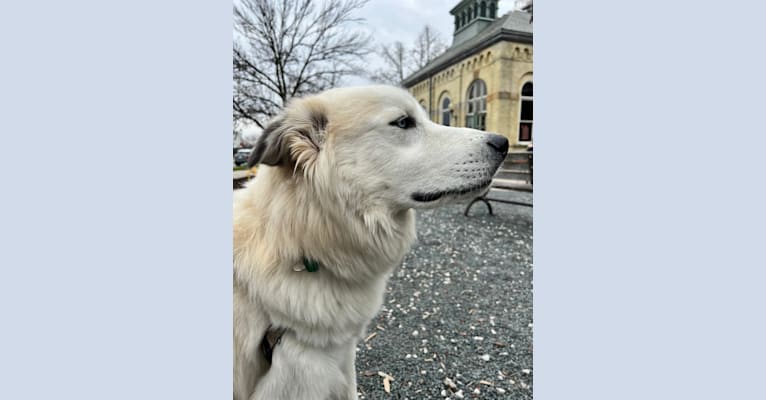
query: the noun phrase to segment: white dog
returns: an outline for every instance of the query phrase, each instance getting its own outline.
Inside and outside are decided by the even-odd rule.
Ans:
[[[355,347],[380,307],[388,279],[415,239],[414,208],[432,208],[453,201],[470,199],[486,191],[493,175],[507,153],[508,141],[504,137],[471,129],[446,127],[431,122],[422,108],[405,90],[384,86],[333,89],[304,99],[295,99],[262,133],[252,154],[249,165],[260,164],[256,178],[244,189],[236,192],[234,207],[234,400],[291,400],[356,399]]]

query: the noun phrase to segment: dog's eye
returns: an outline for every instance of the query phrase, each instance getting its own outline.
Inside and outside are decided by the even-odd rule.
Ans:
[[[412,117],[406,116],[402,116],[396,120],[389,123],[389,125],[395,126],[400,128],[402,129],[406,129],[413,128],[415,125],[415,121]]]

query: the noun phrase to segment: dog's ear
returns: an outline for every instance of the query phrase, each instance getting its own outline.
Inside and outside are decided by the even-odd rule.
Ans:
[[[263,164],[271,166],[288,166],[294,168],[300,166],[304,168],[313,164],[325,140],[327,121],[326,113],[320,103],[313,99],[306,99],[293,102],[282,115],[275,118],[264,130],[257,140],[254,149],[249,158],[247,166],[251,168],[257,164]]]
[[[248,159],[248,169],[260,163],[273,166],[281,164],[283,160],[289,152],[284,141],[278,131],[282,130],[283,121],[284,117],[280,116],[275,119],[268,124],[256,141],[254,148]]]

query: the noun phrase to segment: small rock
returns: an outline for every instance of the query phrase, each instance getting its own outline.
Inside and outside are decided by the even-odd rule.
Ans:
[[[419,332],[420,331],[416,330],[412,332],[412,336],[413,336],[417,337],[419,334]]]
[[[507,391],[505,389],[501,388],[497,387],[499,388],[496,388],[496,389],[499,394],[503,394]]]
[[[474,395],[480,395],[481,393],[479,388],[475,388],[473,392]]]
[[[462,389],[454,393],[455,397],[459,399],[465,398],[464,397]]]
[[[480,357],[483,361],[488,361],[490,360],[490,356],[489,354],[485,354]]]
[[[522,371],[521,369],[522,373],[526,374],[530,374],[531,372],[531,370],[529,369],[522,369]]]

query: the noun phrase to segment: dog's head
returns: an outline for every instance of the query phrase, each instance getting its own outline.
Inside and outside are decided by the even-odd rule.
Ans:
[[[248,165],[262,164],[292,170],[294,179],[300,179],[315,190],[333,196],[347,205],[368,208],[388,209],[431,208],[449,201],[470,199],[485,191],[508,150],[508,141],[502,136],[471,129],[447,127],[431,122],[423,109],[409,93],[389,85],[333,89],[314,96],[293,100],[280,115],[274,118],[259,137]]]

